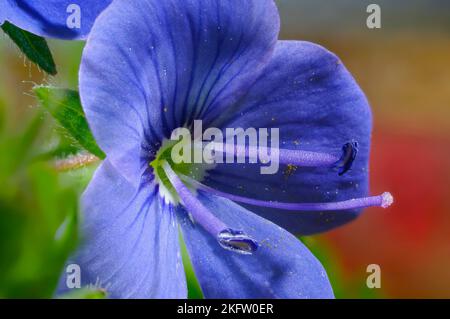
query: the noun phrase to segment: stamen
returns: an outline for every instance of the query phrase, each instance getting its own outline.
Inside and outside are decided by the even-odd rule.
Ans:
[[[292,165],[304,167],[335,167],[340,168],[339,175],[342,176],[350,170],[357,155],[358,151],[358,144],[355,140],[351,142],[347,143],[342,147],[342,153],[340,157],[331,154],[298,150],[281,149],[277,150],[279,154],[279,164]],[[213,143],[216,153],[232,155],[246,159],[253,158],[258,158],[260,153],[270,155],[275,151],[273,149],[265,147],[251,147],[239,145],[224,144],[218,143]]]
[[[183,204],[188,211],[192,216],[195,222],[199,224],[207,231],[216,238],[221,246],[226,249],[241,254],[252,254],[258,249],[258,243],[242,231],[234,230],[229,227],[211,213],[191,192],[184,184],[176,174],[168,163],[164,160],[163,164],[163,168],[170,182],[175,189]]]
[[[226,198],[236,202],[247,204],[254,206],[281,209],[279,210],[296,211],[334,211],[365,208],[372,207],[378,207],[387,208],[392,205],[394,200],[392,195],[387,192],[379,196],[352,199],[346,201],[326,203],[286,203],[274,201],[265,201],[248,198],[219,191],[204,185],[186,176],[180,176],[185,180],[193,186],[193,187],[220,197]]]

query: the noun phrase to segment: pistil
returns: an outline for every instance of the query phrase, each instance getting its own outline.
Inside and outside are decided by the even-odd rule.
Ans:
[[[181,200],[182,204],[191,215],[194,221],[200,225],[209,233],[214,236],[222,247],[228,250],[242,254],[251,254],[257,250],[258,246],[257,242],[240,230],[235,230],[228,226],[210,212],[190,190],[186,186],[177,175],[166,160],[162,164],[164,170],[170,182]]]

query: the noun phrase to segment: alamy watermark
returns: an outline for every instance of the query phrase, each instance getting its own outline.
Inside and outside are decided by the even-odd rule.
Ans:
[[[81,288],[81,269],[79,265],[77,264],[71,264],[66,267],[66,284],[67,288],[72,289],[77,289]]]
[[[370,264],[369,266],[368,264],[366,271],[369,275],[366,280],[366,284],[369,289],[380,289],[381,287],[381,267],[377,264]]]
[[[173,131],[171,136],[171,140],[177,143],[172,147],[171,154],[171,159],[176,164],[232,164],[236,163],[243,164],[247,163],[252,164],[261,164],[260,171],[262,175],[272,175],[277,173],[280,167],[279,158],[280,151],[279,146],[280,137],[278,128],[245,128],[227,128],[223,130],[216,128],[210,127],[204,130],[202,121],[194,120],[193,137],[190,130],[186,128],[178,128]]]
[[[366,12],[370,14],[369,15],[366,21],[366,24],[369,29],[380,29],[382,25],[381,22],[381,9],[380,5],[376,4],[370,4],[367,8]]]
[[[66,20],[66,26],[70,29],[80,29],[81,27],[81,9],[79,5],[75,4],[71,4],[67,6],[66,11],[69,14]]]
[[[68,15],[66,21],[66,26],[70,29],[81,29],[81,7],[77,4],[72,3],[67,6],[66,11]],[[369,14],[366,21],[367,28],[372,29],[380,29],[382,25],[381,24],[381,9],[380,5],[376,4],[371,4],[367,6],[366,12]]]

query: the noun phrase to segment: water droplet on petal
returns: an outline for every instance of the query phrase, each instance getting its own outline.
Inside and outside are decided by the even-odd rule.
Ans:
[[[230,229],[228,229],[221,232],[218,236],[218,241],[222,248],[241,254],[247,255],[251,255],[256,251],[258,247],[258,243],[253,239],[247,235],[243,232]]]

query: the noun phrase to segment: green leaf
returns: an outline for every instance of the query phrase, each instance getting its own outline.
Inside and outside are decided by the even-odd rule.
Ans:
[[[69,157],[84,153],[85,151],[83,147],[69,134],[67,130],[60,125],[56,123],[50,127],[52,132],[51,134],[46,142],[45,148],[39,159],[44,161],[65,159]]]
[[[6,131],[4,133],[0,138],[0,149],[3,149],[0,158],[0,181],[12,172],[15,172],[34,161],[38,151],[37,148],[40,143],[41,132],[43,127],[43,123],[40,111],[38,114],[30,119],[24,128],[19,130],[19,134]]]
[[[26,151],[35,143],[43,141],[39,138],[40,116],[39,114],[27,126],[20,135],[6,131],[0,135],[0,178],[2,186],[0,190],[0,298],[50,298],[54,296],[54,292],[68,256],[74,251],[78,242],[78,205],[79,199],[78,192],[74,185],[65,180],[51,167],[43,163],[23,159],[31,157]],[[8,163],[21,163],[21,165],[3,165]]]
[[[60,182],[56,172],[40,163],[26,169],[20,173],[9,176],[8,187],[14,191],[0,192],[0,298],[48,298],[52,297],[56,288],[66,260],[76,247],[78,236],[78,199],[76,191],[70,188],[65,188]]]
[[[50,50],[45,39],[39,36],[33,34],[27,31],[23,30],[8,22],[5,22],[1,27],[4,31],[27,57],[30,60],[36,64],[46,72],[51,75],[55,75],[57,72],[55,64]]]
[[[6,121],[6,111],[5,113],[6,106],[0,96],[0,136],[3,131]]]
[[[90,130],[89,126],[82,108],[78,92],[77,91],[45,86],[36,86],[33,90],[41,103],[50,113],[84,149],[101,159],[105,159],[105,155],[96,142]]]

